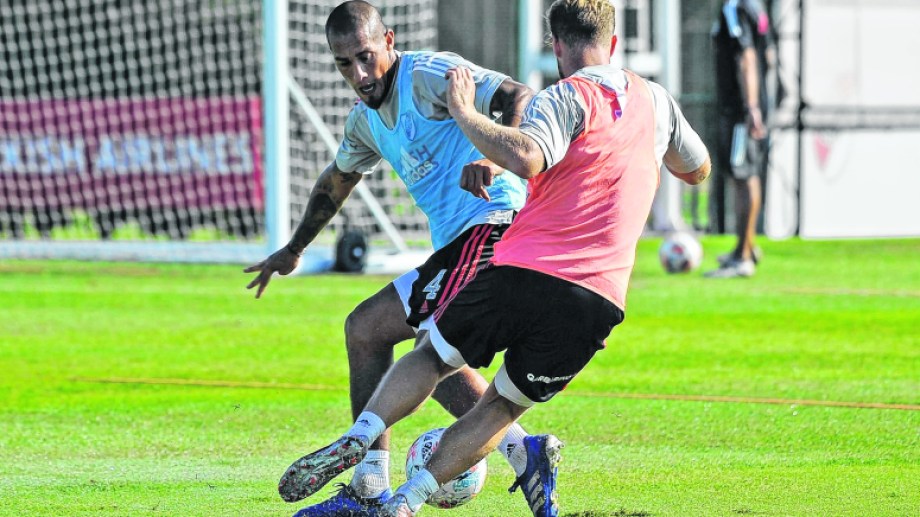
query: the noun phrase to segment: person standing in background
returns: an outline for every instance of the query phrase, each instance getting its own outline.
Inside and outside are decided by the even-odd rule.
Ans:
[[[737,240],[735,248],[730,252],[718,258],[719,268],[707,273],[706,277],[717,278],[751,277],[762,255],[755,243],[757,222],[762,208],[762,178],[766,172],[768,142],[767,111],[768,101],[766,78],[775,60],[773,33],[769,17],[760,0],[724,0],[712,33],[715,62],[717,101],[719,108],[718,138],[715,155],[717,171],[731,177],[735,192],[735,220]]]

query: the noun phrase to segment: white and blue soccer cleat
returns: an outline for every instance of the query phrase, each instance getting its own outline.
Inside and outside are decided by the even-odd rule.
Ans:
[[[533,435],[524,437],[523,441],[527,454],[527,463],[525,471],[515,482],[508,491],[513,493],[517,488],[521,488],[534,517],[559,517],[558,496],[556,490],[556,480],[562,449],[565,445],[558,438],[552,435]]]
[[[323,502],[301,509],[292,517],[378,517],[382,515],[381,509],[386,501],[392,497],[392,492],[388,489],[378,497],[372,498],[365,498],[358,496],[354,490],[348,485],[340,484],[335,495]]]
[[[280,495],[286,502],[295,502],[311,495],[318,491],[336,476],[359,463],[367,453],[369,441],[363,437],[343,437],[330,445],[307,455],[294,462],[285,472],[279,482],[278,489]]]

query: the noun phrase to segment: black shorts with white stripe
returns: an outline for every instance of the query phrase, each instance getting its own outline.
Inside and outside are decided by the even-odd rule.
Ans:
[[[468,229],[446,246],[437,251],[422,265],[416,269],[418,277],[413,283],[409,303],[410,311],[406,321],[410,325],[416,328],[442,305],[451,298],[473,277],[477,271],[489,263],[494,253],[493,248],[510,225],[506,224],[479,224]]]

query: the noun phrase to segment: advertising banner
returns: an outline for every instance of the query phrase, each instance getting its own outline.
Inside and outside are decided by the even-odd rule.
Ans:
[[[80,209],[90,212],[129,212],[164,209],[201,211],[235,209],[262,210],[262,134],[261,103],[259,97],[178,99],[172,98],[73,100],[42,99],[18,100],[0,100],[0,211],[64,211]]]

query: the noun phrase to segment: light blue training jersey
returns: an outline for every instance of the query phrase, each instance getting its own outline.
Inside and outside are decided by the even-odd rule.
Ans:
[[[459,187],[463,165],[484,158],[482,154],[472,145],[452,118],[444,120],[430,120],[420,114],[413,99],[412,72],[416,64],[432,53],[426,52],[403,52],[397,75],[398,113],[397,122],[392,130],[387,128],[375,110],[367,110],[367,119],[376,145],[382,155],[393,167],[408,189],[416,204],[428,216],[433,248],[437,250],[445,246],[470,227],[488,221],[488,213],[500,210],[519,210],[524,204],[526,193],[526,182],[510,172],[498,176],[488,190],[491,202],[474,196]]]

